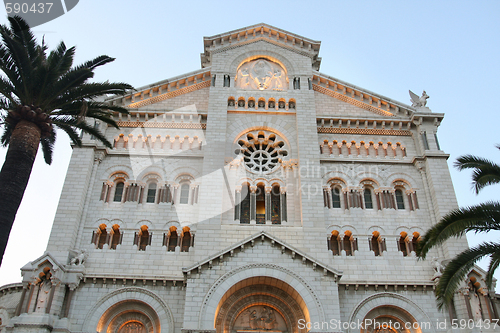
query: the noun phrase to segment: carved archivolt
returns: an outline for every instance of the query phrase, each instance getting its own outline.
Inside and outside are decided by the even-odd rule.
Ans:
[[[236,83],[236,87],[240,89],[257,90],[287,90],[288,80],[286,70],[276,63],[261,58],[245,63],[239,67],[235,81]]]

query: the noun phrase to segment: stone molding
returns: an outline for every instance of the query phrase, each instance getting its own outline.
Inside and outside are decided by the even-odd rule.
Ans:
[[[232,258],[235,250],[239,248],[243,250],[248,243],[253,247],[256,240],[260,239],[263,244],[265,238],[270,239],[272,247],[276,244],[281,247],[281,251],[283,254],[288,250],[293,260],[296,255],[302,257],[302,261],[305,265],[308,261],[312,264],[314,271],[318,267],[323,269],[323,274],[325,275],[332,274],[336,282],[340,280],[343,272],[335,269],[327,265],[322,263],[316,259],[302,251],[269,234],[265,231],[261,231],[241,241],[236,243],[229,247],[210,256],[205,259],[190,266],[182,269],[183,272],[188,279],[191,274],[191,272],[197,269],[199,273],[203,267],[210,268],[212,265],[213,260],[223,260],[224,256],[229,253]]]
[[[126,287],[114,291],[100,298],[91,308],[86,315],[84,322],[85,324],[84,331],[91,332],[95,331],[100,318],[106,311],[114,305],[122,301],[127,301],[136,300],[148,304],[156,313],[160,321],[162,329],[165,329],[165,321],[167,322],[168,330],[161,330],[170,333],[174,333],[174,322],[172,313],[169,307],[162,299],[162,298],[147,289],[135,287]],[[133,293],[138,293],[147,297],[136,297]]]
[[[201,306],[199,320],[199,327],[201,327],[208,317],[212,322],[215,317],[215,313],[207,314],[208,309],[217,309],[220,299],[214,299],[222,296],[219,295],[224,295],[230,288],[238,282],[254,276],[269,276],[286,282],[295,289],[305,302],[311,301],[305,304],[309,310],[310,320],[325,321],[325,314],[321,303],[317,294],[308,282],[303,278],[292,271],[276,264],[260,263],[251,263],[237,268],[225,274],[216,280],[206,295]],[[273,271],[281,271],[287,277],[291,277],[296,281],[285,281],[280,275],[272,274]],[[294,282],[304,287],[301,291],[297,290],[294,286]],[[269,270],[269,272],[263,272],[263,270]],[[308,292],[304,296],[304,291]],[[310,305],[316,305],[313,307]]]
[[[414,318],[416,322],[421,323],[428,322],[433,323],[424,311],[413,301],[399,294],[387,292],[382,292],[367,297],[356,305],[349,316],[348,322],[352,323],[355,322],[361,322],[370,311],[378,307],[385,306],[389,306],[398,308],[407,312]],[[348,333],[353,333],[356,331],[349,328]],[[435,332],[433,327],[432,329],[426,332]]]

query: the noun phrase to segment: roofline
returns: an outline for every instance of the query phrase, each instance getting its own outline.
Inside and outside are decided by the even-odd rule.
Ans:
[[[207,40],[211,40],[215,39],[234,34],[240,31],[248,30],[262,27],[266,27],[280,32],[284,34],[292,36],[295,38],[301,39],[310,43],[320,45],[322,41],[313,40],[294,33],[292,33],[288,31],[262,22],[263,23],[260,23],[245,27],[237,29],[227,32],[211,36],[206,36],[202,39]]]
[[[289,250],[293,253],[302,257],[304,261],[309,261],[315,265],[320,267],[324,269],[325,271],[330,272],[334,275],[337,281],[342,277],[343,271],[338,270],[327,265],[319,261],[302,251],[271,235],[264,231],[261,231],[249,237],[248,237],[241,241],[234,244],[229,247],[218,252],[210,256],[205,259],[194,264],[188,267],[182,268],[183,273],[188,274],[192,271],[198,268],[199,269],[206,264],[211,265],[211,262],[215,259],[217,259],[233,250],[241,247],[250,242],[251,242],[260,237],[266,237],[285,248]]]
[[[360,91],[367,94],[371,95],[385,101],[402,108],[407,109],[413,112],[414,112],[418,111],[413,107],[404,103],[395,100],[385,96],[366,89],[342,80],[322,73],[318,71],[313,71],[313,75],[315,74],[324,78],[331,79],[329,80],[335,81],[349,88]]]

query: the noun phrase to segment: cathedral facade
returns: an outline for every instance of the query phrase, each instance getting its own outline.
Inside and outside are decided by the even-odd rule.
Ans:
[[[74,148],[46,253],[22,268],[23,282],[0,287],[0,332],[98,332],[129,333],[338,332],[451,332],[453,320],[491,321],[491,332],[500,310],[499,295],[486,289],[483,270],[474,268],[446,311],[437,310],[433,289],[445,262],[468,247],[465,239],[448,241],[432,252],[428,261],[416,260],[415,246],[426,231],[457,204],[446,160],[449,156],[440,149],[436,133],[444,115],[426,107],[426,94],[412,96],[412,107],[319,72],[321,43],[265,24],[259,24],[204,39],[201,69],[143,87],[124,97],[111,97],[105,102],[126,107],[130,113],[113,115],[121,129],[94,123],[115,146],[109,150],[88,134],[83,136],[83,146]],[[465,326],[464,332],[478,331],[476,327]]]

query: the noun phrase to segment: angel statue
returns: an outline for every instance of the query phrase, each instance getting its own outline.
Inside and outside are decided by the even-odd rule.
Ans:
[[[414,93],[410,90],[409,89],[409,93],[411,98],[412,103],[412,107],[425,107],[427,102],[428,101],[426,101],[429,97],[424,90],[423,93],[421,97],[420,97]]]

